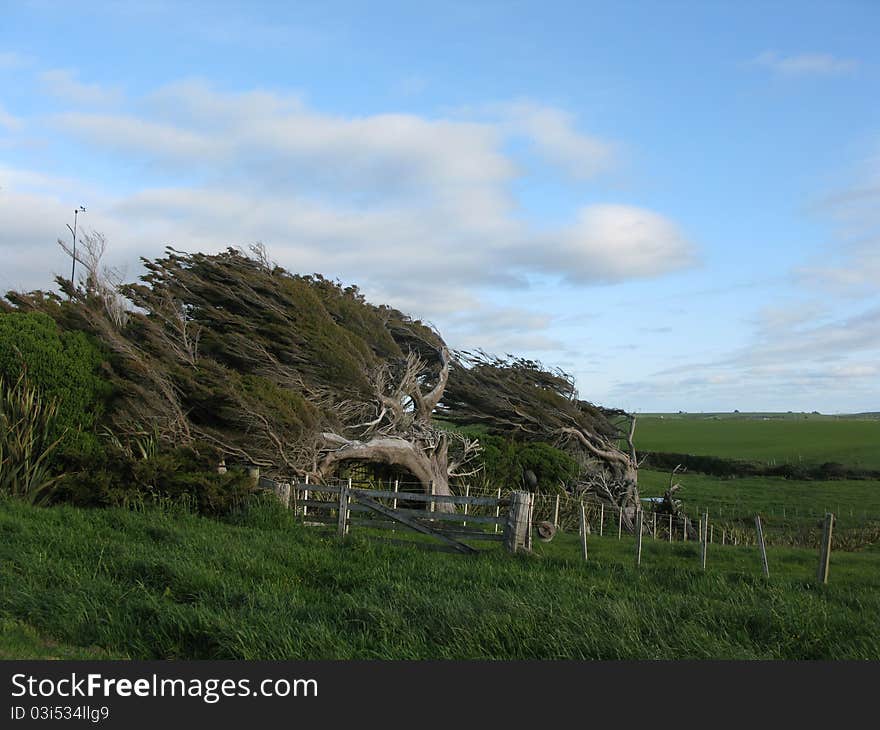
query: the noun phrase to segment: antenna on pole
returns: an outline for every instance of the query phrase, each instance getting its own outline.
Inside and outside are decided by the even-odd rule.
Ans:
[[[75,285],[75,275],[76,253],[77,218],[79,212],[86,212],[86,208],[81,205],[74,210],[74,226],[72,227],[67,223],[67,228],[71,231],[73,240],[72,258],[71,285],[72,289]],[[69,298],[72,296],[72,293]]]

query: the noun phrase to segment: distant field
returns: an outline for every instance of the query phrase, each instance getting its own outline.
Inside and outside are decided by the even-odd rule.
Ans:
[[[675,480],[683,486],[679,494],[694,514],[698,514],[698,508],[708,508],[715,514],[722,510],[729,514],[760,512],[764,514],[780,515],[786,509],[786,516],[805,515],[821,515],[830,510],[842,518],[867,515],[880,518],[880,480],[820,480],[808,481],[792,480],[776,477],[747,477],[728,479],[703,474],[686,472],[677,474]],[[669,474],[644,468],[639,475],[640,494],[645,497],[662,495],[669,483]]]
[[[685,453],[764,462],[769,464],[838,462],[852,468],[880,469],[880,420],[866,417],[837,417],[806,414],[671,414],[640,416],[635,438],[636,446],[639,450]]]

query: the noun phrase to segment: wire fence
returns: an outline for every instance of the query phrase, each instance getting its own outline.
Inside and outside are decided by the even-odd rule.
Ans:
[[[838,512],[831,508],[824,513],[779,504],[750,509],[741,503],[715,503],[708,507],[688,506],[674,515],[664,511],[658,503],[644,501],[641,505],[643,538],[668,542],[698,542],[705,520],[707,524],[706,544],[755,547],[759,540],[755,526],[755,516],[761,517],[765,545],[816,548],[822,543],[825,515],[831,512],[835,520],[835,550],[857,550],[880,542],[880,516],[855,510]],[[579,498],[567,493],[551,494],[534,494],[532,524],[549,523],[559,532],[580,534],[580,509],[583,504],[587,535],[620,537],[632,535],[636,509],[623,509],[590,497]],[[405,494],[423,492],[423,483],[411,479],[381,478],[366,472],[331,480],[329,484],[348,484],[350,477],[353,487],[401,493],[399,500],[381,500],[389,505],[406,502]],[[514,489],[478,483],[451,485],[451,493],[460,496],[507,498]],[[497,508],[484,505],[469,505],[458,510],[465,525],[468,517],[496,516]],[[322,499],[316,492],[307,498]],[[419,509],[424,503],[409,505]]]

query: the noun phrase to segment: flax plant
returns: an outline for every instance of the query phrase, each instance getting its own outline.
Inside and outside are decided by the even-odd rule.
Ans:
[[[0,377],[0,494],[17,498],[33,503],[45,502],[54,485],[61,477],[52,473],[49,463],[49,457],[63,438],[63,434],[53,439],[57,417],[57,401],[41,397],[36,388],[29,385],[24,372],[12,386]]]

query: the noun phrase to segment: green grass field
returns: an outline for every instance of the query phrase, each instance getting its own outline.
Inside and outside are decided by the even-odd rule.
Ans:
[[[632,538],[590,537],[590,561],[581,561],[577,536],[561,535],[551,543],[535,545],[535,554],[511,556],[496,548],[472,558],[380,543],[355,534],[344,542],[294,523],[290,515],[265,506],[254,510],[243,524],[233,525],[187,514],[38,507],[0,501],[0,614],[4,635],[0,648],[4,656],[107,654],[135,658],[394,658],[597,658],[880,658],[880,552],[833,553],[830,586],[814,585],[817,555],[813,550],[770,549],[771,578],[763,577],[753,548],[711,547],[708,572],[700,573],[696,545],[645,541],[641,570],[634,568]]]
[[[635,442],[639,450],[684,453],[763,462],[768,464],[837,462],[853,468],[880,469],[880,419],[831,417],[802,414],[775,416],[756,414],[723,414],[689,415],[639,416]]]
[[[723,478],[698,473],[678,472],[674,480],[683,486],[678,494],[695,515],[707,507],[715,514],[724,513],[735,514],[759,512],[766,515],[794,517],[811,515],[820,516],[831,510],[842,519],[870,516],[880,517],[880,480],[792,480],[779,477],[749,477]],[[669,473],[643,468],[639,475],[640,494],[645,497],[662,495],[669,483]]]

